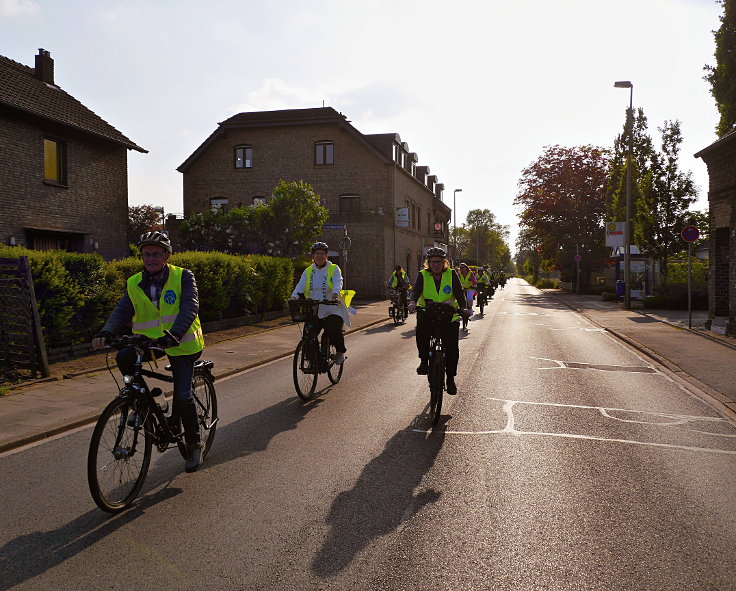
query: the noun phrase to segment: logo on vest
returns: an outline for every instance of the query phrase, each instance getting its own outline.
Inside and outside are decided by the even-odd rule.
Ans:
[[[164,294],[163,298],[166,303],[170,305],[175,303],[177,298],[176,294],[173,290],[169,290]]]
[[[446,294],[449,294],[453,291],[452,290],[451,286],[447,285],[443,288],[443,292]]]

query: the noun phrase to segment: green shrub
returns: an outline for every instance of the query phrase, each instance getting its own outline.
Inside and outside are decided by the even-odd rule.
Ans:
[[[536,285],[537,288],[542,289],[555,289],[559,288],[559,282],[551,279],[544,278],[539,280]]]
[[[666,300],[665,296],[661,295],[649,295],[651,296],[646,296],[643,302],[644,309],[664,309],[666,306]]]
[[[617,299],[615,292],[605,291],[604,290],[601,294],[602,301],[616,301]]]

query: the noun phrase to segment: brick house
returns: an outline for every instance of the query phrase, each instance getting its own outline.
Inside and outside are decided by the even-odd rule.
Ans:
[[[418,157],[396,133],[363,135],[343,115],[332,108],[322,108],[240,113],[224,121],[186,160],[178,169],[183,175],[183,201],[185,215],[215,207],[249,206],[264,202],[280,179],[291,181],[304,180],[312,185],[330,212],[328,225],[344,224],[352,242],[345,265],[337,245],[343,230],[326,228],[322,237],[331,247],[330,258],[341,265],[346,274],[346,286],[357,291],[359,297],[385,297],[385,283],[396,263],[402,265],[413,276],[418,272],[427,248],[436,245],[446,246],[451,209],[443,202],[443,186],[426,166],[418,166]],[[395,222],[395,208],[408,208],[408,225],[400,228]]]
[[[724,332],[730,336],[736,336],[736,129],[734,129],[709,146],[695,154],[706,163],[709,176],[709,188],[708,192],[710,241],[709,250],[709,283],[708,287],[709,307],[709,320],[711,329]]]
[[[32,69],[0,55],[0,168],[2,181],[0,185],[0,240],[3,244],[20,245],[39,250],[58,248],[78,252],[98,252],[107,259],[125,256],[128,251],[126,234],[128,213],[127,150],[147,152],[56,85],[54,81],[54,63],[48,51],[40,49]]]

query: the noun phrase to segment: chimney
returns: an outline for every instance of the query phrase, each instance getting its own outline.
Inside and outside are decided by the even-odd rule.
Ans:
[[[42,48],[39,48],[39,53],[35,57],[35,78],[52,85],[54,84],[54,62],[50,55],[50,52]]]

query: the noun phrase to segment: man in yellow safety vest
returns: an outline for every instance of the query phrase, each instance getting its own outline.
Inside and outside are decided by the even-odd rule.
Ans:
[[[201,441],[196,407],[191,392],[194,364],[201,355],[204,345],[204,339],[198,315],[199,304],[197,287],[193,272],[167,263],[173,251],[168,235],[162,232],[152,231],[142,235],[137,244],[142,256],[144,269],[127,280],[127,288],[101,331],[93,338],[92,347],[97,349],[105,346],[110,338],[120,335],[125,331],[128,324],[132,324],[132,332],[154,339],[165,352],[171,364],[174,381],[173,416],[181,419],[188,451],[185,466],[187,472],[196,471],[201,463]],[[134,370],[135,352],[132,347],[125,347],[117,353],[116,362],[123,375],[132,375]]]

